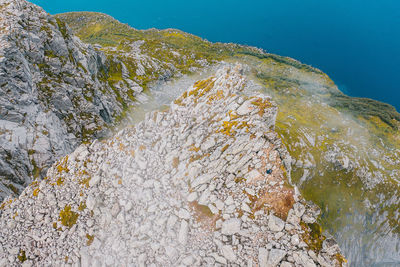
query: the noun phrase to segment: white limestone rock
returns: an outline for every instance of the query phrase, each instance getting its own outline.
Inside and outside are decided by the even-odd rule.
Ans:
[[[240,230],[241,224],[241,220],[236,218],[235,218],[224,221],[222,224],[221,233],[225,235],[232,235],[239,232]]]
[[[268,264],[269,251],[265,248],[259,248],[258,255],[258,262],[260,267],[270,267],[266,264]]]
[[[303,252],[299,251],[301,252],[295,252],[293,253],[293,257],[296,263],[301,266],[308,267],[315,267],[317,266],[314,262],[308,255]]]
[[[283,230],[285,226],[285,222],[281,219],[271,214],[269,217],[268,225],[269,229],[275,232],[279,232]]]
[[[215,141],[214,138],[207,138],[205,142],[203,144],[202,142],[201,149],[203,151],[205,151],[209,149],[215,145]]]
[[[253,109],[254,108],[253,105],[252,105],[250,100],[245,102],[244,102],[236,111],[238,115],[246,115],[250,113]]]
[[[188,222],[186,220],[182,220],[181,223],[179,232],[178,237],[178,241],[183,245],[185,245],[187,243],[189,228]]]
[[[286,256],[287,252],[283,250],[279,249],[271,249],[269,252],[267,264],[266,266],[268,266],[273,267],[278,266],[282,259]]]

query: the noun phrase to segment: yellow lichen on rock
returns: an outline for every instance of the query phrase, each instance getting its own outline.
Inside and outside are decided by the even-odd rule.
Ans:
[[[193,87],[194,89],[190,91],[189,91],[188,95],[191,96],[195,96],[193,97],[199,98],[201,97],[210,91],[214,86],[214,84],[215,82],[213,77],[210,78],[205,80],[202,80],[195,83]]]
[[[265,110],[271,107],[272,107],[272,105],[270,101],[266,99],[258,98],[257,98],[251,102],[253,105],[257,106],[259,110],[258,113],[261,116],[263,116],[265,112]]]
[[[221,129],[217,130],[217,133],[221,133],[226,135],[228,136],[232,136],[236,134],[236,132],[233,128],[233,127],[238,125],[238,121],[223,121]]]
[[[207,103],[210,104],[215,101],[218,100],[220,100],[224,98],[224,94],[222,90],[217,90],[216,93],[209,96],[208,99]]]
[[[58,166],[57,164],[57,169],[59,173],[62,173],[64,171],[68,173],[69,171],[69,169],[67,167],[68,160],[68,156],[65,156],[63,160],[59,162]]]

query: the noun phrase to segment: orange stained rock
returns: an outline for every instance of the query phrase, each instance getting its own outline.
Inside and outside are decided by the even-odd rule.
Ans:
[[[284,173],[285,168],[282,168],[282,162],[278,155],[274,160],[274,162],[269,162],[269,155],[273,150],[273,146],[272,146],[263,150],[265,156],[261,156],[262,166],[257,171],[261,174],[250,181],[246,182],[250,184],[255,184],[260,181],[265,181],[265,186],[257,193],[258,197],[248,196],[252,202],[252,209],[254,212],[263,208],[266,210],[273,210],[277,216],[285,220],[286,220],[289,211],[293,206],[294,202],[294,189],[287,186],[287,178]],[[266,167],[267,163],[272,163],[275,168],[270,175],[266,174],[267,169]],[[281,189],[280,182],[284,182]]]
[[[216,221],[220,218],[220,214],[213,214],[209,208],[208,206],[202,205],[197,202],[198,201],[192,201],[194,202],[189,202],[189,206],[192,211],[194,212],[196,221],[200,223],[203,227],[205,229],[212,231],[214,231],[216,227]]]

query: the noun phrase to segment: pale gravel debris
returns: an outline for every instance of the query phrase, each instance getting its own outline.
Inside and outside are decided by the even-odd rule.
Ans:
[[[280,169],[291,167],[283,163],[288,154],[273,129],[277,110],[274,105],[266,109],[262,117],[258,114],[256,105],[249,106],[250,112],[231,120],[228,115],[231,107],[237,107],[249,97],[241,93],[247,82],[246,78],[241,74],[241,66],[221,68],[211,79],[213,87],[201,97],[189,96],[183,99],[181,105],[173,104],[167,112],[152,112],[146,115],[145,120],[132,127],[124,129],[108,140],[96,141],[87,147],[83,145],[71,155],[55,164],[48,172],[49,179],[39,185],[40,192],[37,196],[32,195],[38,185],[30,185],[19,198],[6,205],[2,212],[0,220],[0,243],[5,245],[0,248],[0,256],[3,266],[18,266],[17,254],[23,249],[29,259],[23,264],[39,266],[55,265],[92,266],[103,264],[111,266],[196,266],[225,265],[235,266],[252,265],[278,266],[281,261],[291,262],[282,265],[297,266],[299,262],[326,262],[331,266],[335,266],[335,254],[340,252],[339,247],[332,240],[324,243],[324,249],[313,259],[307,255],[310,250],[302,239],[303,229],[277,218],[272,205],[266,204],[257,210],[251,196],[266,197],[291,191],[283,191],[281,182],[288,179]],[[295,205],[291,214],[298,217],[297,221],[304,217],[308,220],[318,215],[318,211],[308,204],[293,190]],[[66,205],[79,214],[76,224],[69,228],[60,224],[59,215]],[[220,132],[223,121],[247,122],[250,127],[234,128],[236,132],[230,136]],[[220,90],[224,97],[207,104],[210,96]],[[270,175],[264,175],[267,163],[275,171]],[[232,172],[227,172],[228,166],[237,164],[238,169]],[[205,140],[214,140],[215,144],[201,147]],[[82,203],[87,205],[83,210],[77,209]],[[58,177],[63,179],[63,183],[57,186]],[[49,219],[35,216],[39,212]],[[264,96],[256,96],[260,99],[270,101]],[[179,160],[178,164],[172,164],[177,156]],[[255,166],[260,163],[261,167],[255,172]],[[211,213],[210,207],[215,207],[215,214]],[[275,181],[276,185],[271,186],[269,180]],[[85,179],[92,177],[89,181],[86,186]],[[247,207],[242,209],[243,202]]]

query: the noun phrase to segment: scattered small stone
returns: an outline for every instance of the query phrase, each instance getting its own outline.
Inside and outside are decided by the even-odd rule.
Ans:
[[[269,217],[268,227],[273,231],[278,232],[282,231],[283,230],[285,226],[285,222],[281,219],[271,214]]]
[[[273,267],[278,266],[278,265],[285,256],[286,256],[287,252],[283,250],[279,249],[271,249],[269,252],[268,260],[267,262],[267,266]]]
[[[221,233],[225,235],[232,235],[239,232],[240,231],[241,221],[240,219],[234,218],[232,219],[230,219],[223,222],[222,225]]]

